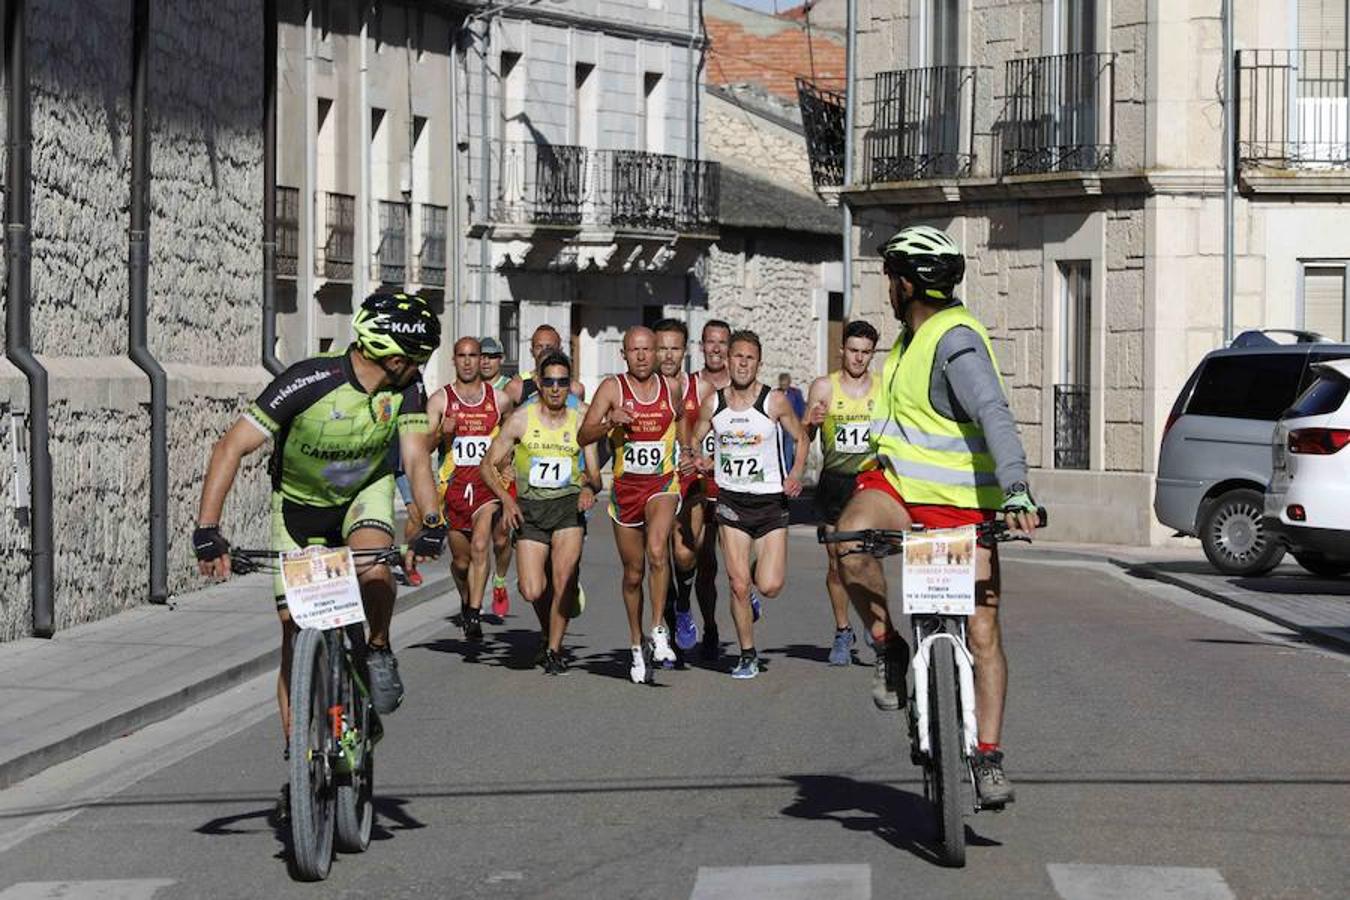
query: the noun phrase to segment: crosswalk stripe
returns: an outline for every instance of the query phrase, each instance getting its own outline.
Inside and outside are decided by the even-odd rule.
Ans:
[[[1171,900],[1235,900],[1235,895],[1215,868],[1201,868],[1073,864],[1048,864],[1047,869],[1056,892],[1064,900],[1149,900],[1156,897]]]
[[[871,866],[863,864],[843,864],[839,865],[794,865],[739,867],[700,867],[690,900],[814,900],[825,897],[835,900],[871,900]]]
[[[160,889],[174,885],[175,881],[167,879],[140,879],[136,880],[107,880],[24,882],[15,884],[0,892],[0,900],[151,900]]]

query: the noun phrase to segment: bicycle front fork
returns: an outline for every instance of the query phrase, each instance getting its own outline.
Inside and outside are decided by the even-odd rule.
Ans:
[[[975,709],[974,663],[966,644],[964,619],[950,618],[914,617],[915,651],[911,662],[910,685],[912,694],[909,704],[911,737],[916,757],[930,760],[932,753],[930,721],[929,672],[933,646],[939,642],[948,642],[952,647],[957,671],[959,707],[962,719],[963,743],[963,755],[967,760],[972,757],[977,745],[977,727]]]

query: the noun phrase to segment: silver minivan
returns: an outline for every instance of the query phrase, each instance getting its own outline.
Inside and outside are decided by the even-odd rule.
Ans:
[[[1167,420],[1160,451],[1154,503],[1157,519],[1180,534],[1199,537],[1208,560],[1224,574],[1253,575],[1274,569],[1285,553],[1283,542],[1268,535],[1262,525],[1263,494],[1272,474],[1271,440],[1277,420],[1315,377],[1310,367],[1320,361],[1350,357],[1350,345],[1323,341],[1316,335],[1294,332],[1295,344],[1276,343],[1273,332],[1249,332],[1239,336],[1230,347],[1211,352],[1199,364],[1182,389]]]

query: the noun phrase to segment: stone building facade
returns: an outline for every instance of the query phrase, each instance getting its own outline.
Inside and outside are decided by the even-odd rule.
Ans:
[[[48,372],[55,543],[55,623],[57,630],[146,602],[149,594],[149,388],[146,376],[128,359],[128,211],[130,200],[131,4],[109,0],[29,0],[28,21],[32,146],[32,334],[34,351]],[[169,590],[190,590],[198,584],[189,539],[209,446],[268,378],[259,363],[262,215],[262,8],[246,0],[193,4],[152,0],[148,122],[151,146],[149,348],[169,373]],[[0,471],[6,503],[0,518],[0,641],[26,635],[31,631],[28,496],[28,382],[9,362],[0,360]],[[226,514],[233,537],[251,543],[263,535],[267,486],[259,458],[242,473]]]
[[[969,254],[963,297],[990,329],[1042,501],[1056,512],[1052,534],[1063,539],[1149,543],[1167,539],[1151,510],[1157,450],[1172,403],[1196,362],[1224,341],[1223,242],[1222,32],[1220,0],[1031,0],[991,3],[976,0],[860,0],[855,180],[842,194],[856,213],[855,315],[884,315],[887,306],[877,246],[900,225],[922,221],[949,230]],[[1238,163],[1233,329],[1306,326],[1344,339],[1347,242],[1336,222],[1345,222],[1345,91],[1312,74],[1314,66],[1344,70],[1344,30],[1330,20],[1345,4],[1308,0],[1256,0],[1236,6]]]

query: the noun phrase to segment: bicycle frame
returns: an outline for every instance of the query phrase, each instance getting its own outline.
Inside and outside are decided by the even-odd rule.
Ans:
[[[965,619],[956,617],[913,616],[913,626],[916,646],[911,664],[912,684],[914,684],[918,750],[928,757],[932,754],[929,725],[928,675],[932,646],[940,640],[952,644],[958,672],[964,755],[968,759],[977,747],[977,725],[975,713],[974,661],[966,644]],[[943,627],[945,621],[957,621],[959,634],[952,634]],[[925,633],[925,624],[930,630]]]

